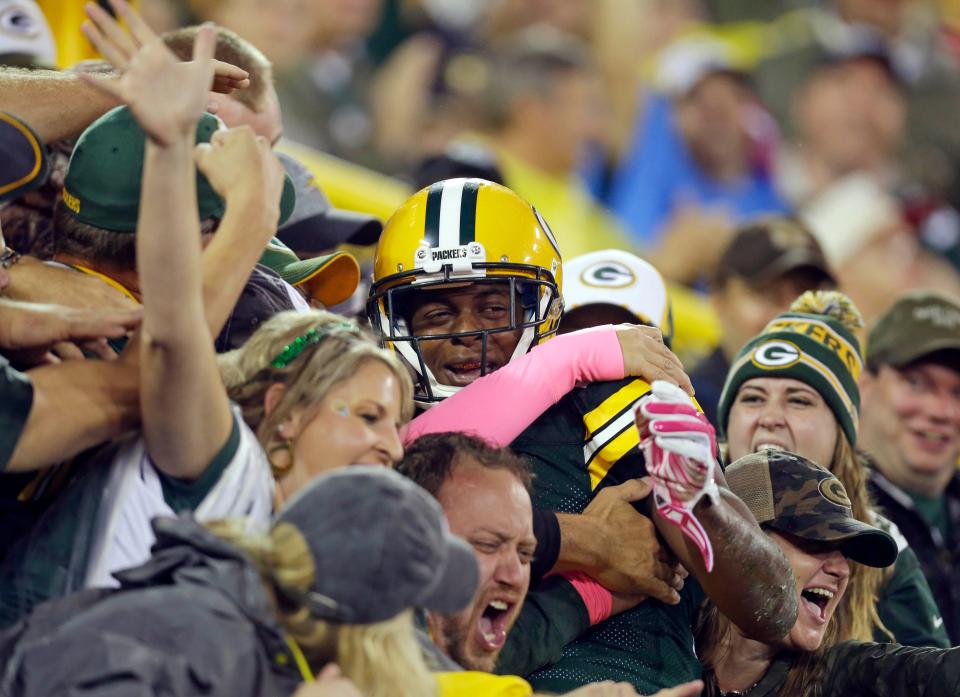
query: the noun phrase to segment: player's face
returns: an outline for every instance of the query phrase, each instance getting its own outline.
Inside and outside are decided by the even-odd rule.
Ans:
[[[492,673],[497,658],[516,619],[529,586],[531,561],[536,545],[532,524],[532,509],[529,495],[518,479],[507,470],[486,468],[468,461],[457,465],[437,494],[448,518],[451,531],[472,545],[479,563],[481,580],[472,604],[455,615],[430,615],[430,626],[435,639],[448,655],[463,668]]]
[[[403,455],[399,432],[402,411],[400,386],[396,375],[380,361],[371,360],[362,364],[353,376],[333,387],[316,408],[308,413],[297,413],[283,425],[282,437],[291,439],[294,447],[292,469],[278,480],[284,496],[288,497],[321,473],[342,467],[358,464],[393,466]]]
[[[768,447],[797,453],[830,470],[838,434],[838,426],[832,411],[817,391],[805,383],[791,378],[752,378],[741,385],[730,411],[727,432],[730,462]]]
[[[839,550],[825,548],[822,544],[813,543],[771,532],[771,536],[778,544],[790,563],[796,578],[799,612],[797,622],[782,642],[785,648],[797,651],[815,651],[821,644],[828,625],[846,589],[850,575],[850,564]]]
[[[483,356],[482,339],[480,335],[461,335],[471,332],[509,327],[511,323],[510,285],[505,283],[473,283],[461,286],[424,290],[412,314],[410,324],[412,333],[421,336],[449,334],[462,334],[453,338],[421,340],[420,347],[424,361],[440,384],[459,387],[468,385],[481,376],[481,363]],[[486,348],[486,374],[498,369],[511,359],[522,334],[522,329],[488,332]],[[522,320],[519,297],[514,305],[516,322]]]

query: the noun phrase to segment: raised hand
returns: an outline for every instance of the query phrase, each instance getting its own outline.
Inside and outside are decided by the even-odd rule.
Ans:
[[[111,5],[118,16],[123,20],[130,31],[125,31],[109,13],[96,3],[88,2],[85,6],[85,12],[90,20],[81,26],[82,31],[108,62],[120,72],[125,72],[136,54],[141,48],[159,38],[157,34],[147,25],[136,11],[124,0],[110,0]],[[214,75],[211,87],[212,91],[228,94],[235,90],[249,86],[249,76],[247,71],[225,62],[214,60]]]
[[[245,200],[261,200],[264,205],[264,213],[270,223],[275,224],[279,215],[279,205],[284,183],[284,168],[272,150],[269,142],[261,136],[256,136],[250,127],[243,126],[213,133],[210,143],[197,144],[194,151],[194,159],[201,172],[206,176],[214,190],[222,196],[229,207]],[[268,232],[272,235],[275,230],[271,228]],[[269,238],[264,238],[265,245]]]
[[[683,573],[667,549],[660,545],[653,522],[634,508],[633,503],[641,500],[650,494],[651,486],[648,482],[638,479],[602,489],[583,512],[583,516],[598,521],[601,538],[594,547],[600,557],[588,573],[611,592],[622,595],[625,607],[635,605],[648,596],[668,604],[677,604],[680,600],[679,591],[683,586]]]
[[[194,43],[193,61],[186,63],[180,62],[158,36],[135,50],[120,79],[106,78],[84,73],[79,76],[84,81],[128,106],[150,139],[160,146],[170,146],[187,137],[192,138],[197,121],[206,109],[214,72],[213,57],[216,39],[213,25],[205,25],[199,30]],[[109,42],[100,34],[91,36],[91,40],[101,52],[113,50],[118,40],[114,34]]]
[[[641,378],[650,383],[660,379],[679,386],[687,394],[693,395],[694,391],[692,384],[679,359],[663,342],[661,330],[652,327],[624,324],[616,327],[617,336],[624,357],[624,375]]]

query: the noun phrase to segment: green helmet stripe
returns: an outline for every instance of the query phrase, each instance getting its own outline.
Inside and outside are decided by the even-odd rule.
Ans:
[[[435,248],[439,246],[439,234],[441,203],[443,187],[443,182],[432,184],[428,192],[425,219],[424,239],[430,248]]]
[[[480,184],[479,180],[469,180],[464,185],[461,198],[459,230],[460,234],[459,239],[460,246],[465,246],[476,239],[476,220],[477,200]]]

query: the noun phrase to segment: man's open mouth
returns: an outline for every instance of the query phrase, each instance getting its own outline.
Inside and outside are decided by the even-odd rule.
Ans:
[[[478,361],[464,361],[445,364],[444,369],[454,385],[459,386],[470,384],[482,375],[482,362]],[[486,367],[486,375],[502,367],[497,363],[488,361]]]
[[[488,603],[477,623],[477,630],[481,647],[486,651],[499,651],[503,646],[506,640],[508,623],[515,605],[505,600],[494,599]]]

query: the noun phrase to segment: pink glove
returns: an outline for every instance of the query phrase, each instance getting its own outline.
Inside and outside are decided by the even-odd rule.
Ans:
[[[703,496],[709,496],[715,503],[720,495],[714,479],[716,443],[714,429],[682,390],[670,383],[655,381],[649,394],[641,400],[635,414],[641,440],[640,447],[645,457],[647,471],[651,477],[657,509],[663,517],[679,527],[701,552],[707,572],[713,568],[713,549],[706,532],[693,513],[693,509]]]

